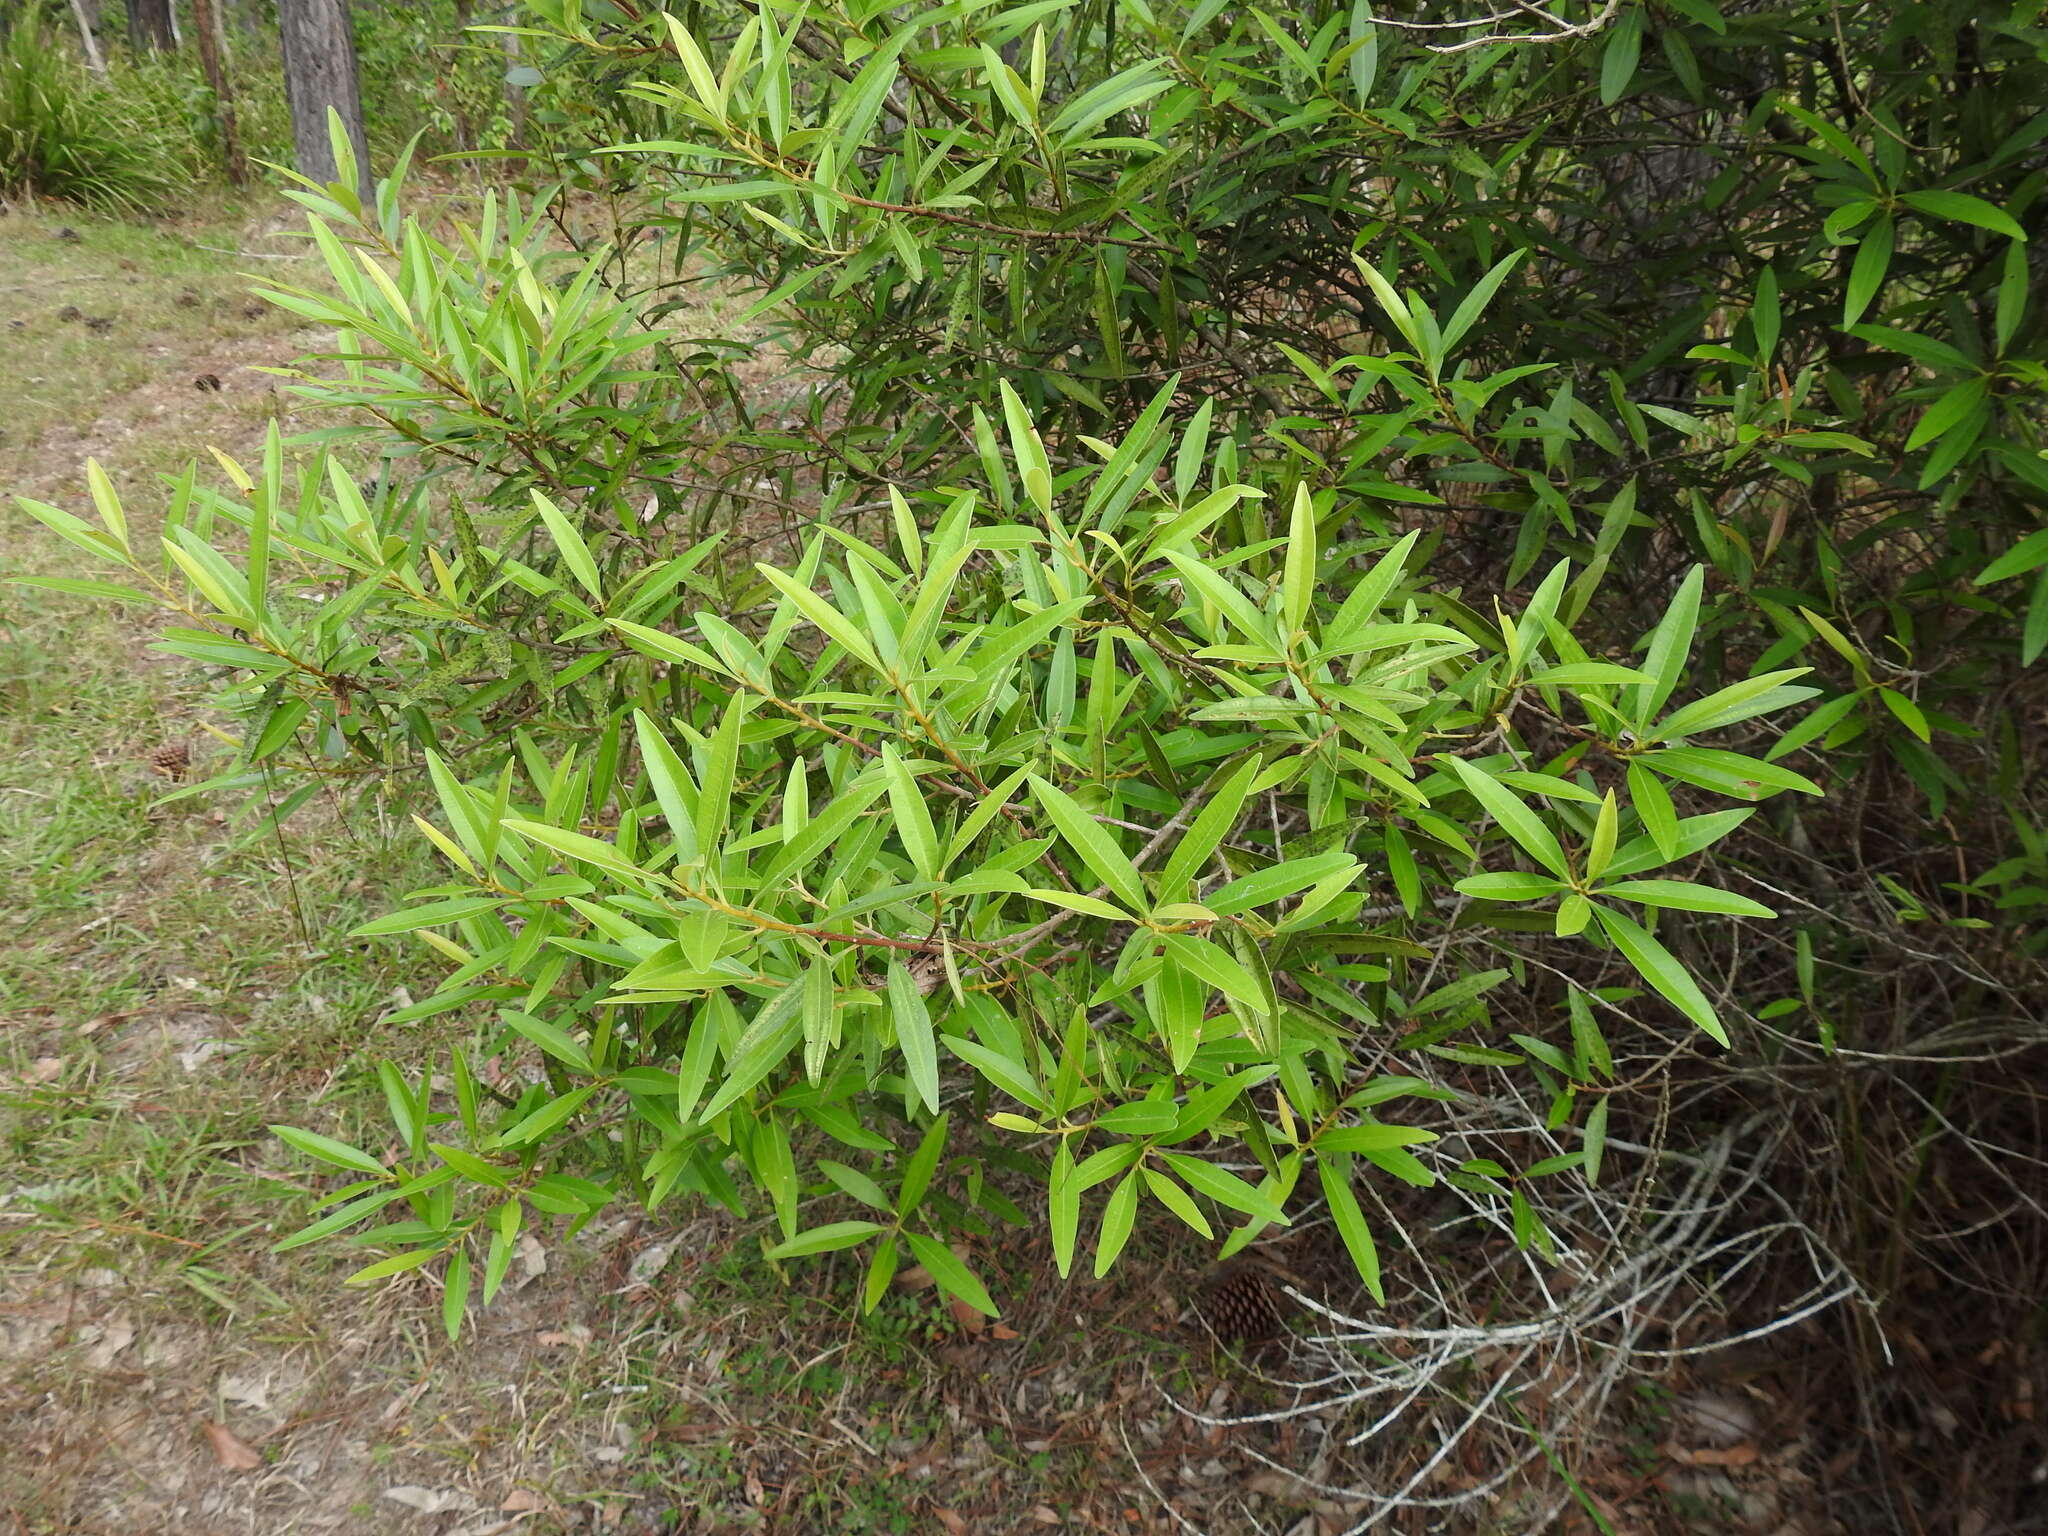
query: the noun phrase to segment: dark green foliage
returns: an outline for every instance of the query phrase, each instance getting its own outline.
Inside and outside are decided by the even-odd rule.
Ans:
[[[908,30],[883,6],[804,16],[713,0],[678,26],[536,5],[562,35],[557,74],[591,82],[558,127],[624,141],[656,203],[631,228],[704,253],[757,286],[798,352],[850,358],[798,457],[836,478],[950,472],[968,443],[959,413],[1007,378],[1056,441],[1127,420],[1169,371],[1192,381],[1237,449],[1372,503],[1428,508],[1473,581],[1514,585],[1554,553],[1618,564],[1647,602],[1691,559],[1718,572],[1708,631],[1740,651],[1803,655],[1840,681],[1829,740],[1887,756],[1938,816],[1959,782],[1933,743],[1985,729],[1970,707],[2013,653],[2030,662],[2048,642],[2048,544],[1998,558],[2039,526],[2044,329],[2031,293],[2048,122],[2036,109],[2048,82],[2030,6],[1808,4],[1726,14],[1712,3],[1623,8],[1608,30],[1575,42],[1429,54],[1439,35],[1375,24],[1365,6],[1278,11],[1097,1],[1045,10],[933,9]],[[1469,375],[1529,370],[1482,396],[1451,372],[1406,389],[1380,372],[1388,349],[1431,352],[1388,308],[1359,259],[1443,315],[1483,288],[1491,297],[1454,339]],[[582,155],[550,166],[575,180],[599,167]],[[1618,501],[1628,508],[1604,545],[1596,532]],[[1563,441],[1528,434],[1536,420],[1564,425]]]

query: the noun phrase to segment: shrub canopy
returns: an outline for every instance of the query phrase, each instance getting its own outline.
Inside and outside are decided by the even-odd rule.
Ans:
[[[340,776],[405,795],[449,876],[362,932],[419,935],[453,970],[406,1018],[486,1018],[439,1081],[384,1063],[396,1160],[298,1128],[285,1138],[355,1177],[294,1243],[345,1231],[388,1252],[354,1279],[441,1265],[454,1331],[477,1263],[493,1292],[523,1222],[690,1192],[775,1214],[774,1259],[859,1247],[870,1306],[908,1261],[975,1307],[995,1304],[963,1241],[1001,1221],[1044,1227],[1060,1268],[1108,1269],[1151,1209],[1234,1249],[1320,1203],[1377,1295],[1374,1199],[1444,1179],[1487,1203],[1521,1246],[1554,1255],[1544,1181],[1600,1177],[1620,1031],[1671,1061],[1768,1032],[1775,1049],[1833,1049],[1836,1019],[1813,984],[1816,942],[1852,964],[1859,940],[1805,922],[1770,965],[1742,965],[1734,927],[1814,844],[1824,787],[1913,822],[1929,861],[1883,877],[1921,920],[1946,900],[1933,819],[2003,812],[2017,842],[1963,882],[2029,918],[2043,863],[2008,701],[2048,639],[2040,307],[2031,297],[2043,160],[2038,44],[2019,8],[1623,5],[1588,35],[1436,53],[1428,17],[1157,3],[808,9],[710,0],[676,16],[538,0],[531,185],[438,236],[404,216],[402,170],[366,209],[342,183],[300,192],[329,283],[271,297],[338,336],[297,387],[333,413],[301,466],[274,435],[263,462],[175,486],[161,553],[141,548],[102,476],[95,522],[29,509],[128,578],[44,584],[173,609],[166,649],[221,671],[249,761],[208,788],[307,774],[274,815]],[[1498,1092],[1534,1099],[1542,1126],[1508,1145],[1457,1132],[1449,1105]],[[760,342],[688,334],[692,288],[741,297]],[[780,403],[745,384],[749,350],[786,361]],[[485,1088],[484,1055],[520,1062],[511,1087]]]

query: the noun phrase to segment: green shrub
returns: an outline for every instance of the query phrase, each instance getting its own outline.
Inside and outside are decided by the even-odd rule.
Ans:
[[[1232,1245],[1322,1199],[1371,1285],[1378,1261],[1353,1176],[1452,1181],[1496,1200],[1525,1247],[1546,1249],[1542,1180],[1599,1174],[1613,1031],[1770,1029],[1772,1051],[1830,1053],[1841,1000],[1815,991],[1816,956],[1848,975],[1882,940],[1815,914],[1769,963],[1701,964],[1719,917],[1764,915],[1736,882],[1807,858],[1816,834],[1781,793],[1852,782],[1842,857],[1860,860],[1872,798],[1923,838],[1893,890],[1934,923],[1962,858],[1933,837],[2008,681],[2040,650],[2041,575],[2038,308],[2029,300],[2043,135],[2010,121],[2039,61],[2006,31],[1986,45],[1983,111],[1910,64],[1941,30],[1804,7],[1735,24],[1706,2],[1628,10],[1584,45],[1440,57],[1369,15],[1101,4],[778,19],[712,0],[691,24],[537,4],[549,48],[534,125],[551,191],[499,200],[440,240],[402,217],[396,178],[366,210],[345,186],[301,191],[330,286],[272,296],[338,339],[294,387],[339,409],[302,474],[278,441],[225,492],[181,482],[160,559],[133,556],[104,485],[98,526],[30,509],[132,581],[46,583],[178,612],[166,649],[225,672],[249,761],[209,789],[308,775],[274,813],[339,778],[407,799],[453,873],[366,933],[416,933],[455,969],[408,1017],[487,1011],[482,1050],[524,1064],[502,1090],[459,1048],[446,1087],[383,1064],[400,1163],[293,1129],[294,1144],[360,1176],[299,1242],[392,1214],[357,1238],[392,1251],[358,1278],[446,1263],[451,1327],[526,1220],[689,1191],[774,1211],[784,1256],[863,1245],[877,1287],[907,1254],[975,1305],[985,1287],[939,1245],[994,1221],[1043,1222],[1066,1269],[1087,1207],[1105,1266],[1152,1205]],[[676,288],[699,277],[740,284],[819,385],[785,426],[756,421],[727,361],[738,344],[684,334]],[[1564,1154],[1431,1143],[1429,1115],[1377,1109],[1498,1087],[1540,1100]],[[1962,871],[2021,910],[2039,848],[2016,747],[2000,779],[2023,852]],[[1871,61],[1883,101],[1810,62],[1816,35]],[[351,469],[360,449],[406,470],[367,495]]]
[[[1421,579],[1422,534],[1324,490],[1242,479],[1222,466],[1204,409],[1178,424],[1168,384],[1123,434],[1057,466],[1014,392],[980,429],[979,484],[895,493],[862,527],[822,525],[781,565],[722,559],[620,486],[645,430],[629,361],[644,349],[585,265],[539,278],[540,221],[496,213],[448,247],[397,221],[393,188],[367,223],[340,188],[307,195],[336,295],[277,297],[345,329],[343,394],[415,437],[421,400],[445,392],[468,412],[431,442],[498,472],[498,453],[526,456],[520,505],[368,501],[336,458],[293,480],[277,436],[255,470],[222,460],[234,490],[178,486],[159,555],[133,548],[111,487],[95,474],[96,526],[40,503],[28,510],[90,554],[129,566],[129,585],[51,578],[42,585],[163,607],[180,619],[164,648],[233,675],[253,780],[296,759],[317,776],[425,764],[435,814],[417,819],[451,876],[362,934],[417,934],[455,966],[440,991],[401,1016],[487,1011],[483,1051],[524,1061],[511,1089],[486,1089],[476,1051],[455,1050],[445,1096],[391,1062],[379,1066],[402,1152],[396,1164],[300,1128],[279,1133],[354,1178],[294,1244],[377,1219],[357,1239],[392,1250],[353,1278],[445,1264],[450,1328],[458,1327],[476,1263],[493,1293],[522,1222],[693,1191],[745,1210],[755,1190],[781,1228],[771,1259],[865,1246],[870,1306],[901,1263],[920,1262],[948,1293],[987,1309],[987,1287],[946,1244],[995,1220],[1045,1227],[1063,1273],[1075,1262],[1085,1212],[1099,1275],[1154,1205],[1232,1250],[1315,1199],[1326,1202],[1367,1286],[1379,1290],[1379,1259],[1353,1174],[1494,1190],[1524,1245],[1548,1252],[1540,1181],[1599,1173],[1613,1025],[1634,998],[1727,1043],[1719,1008],[1659,933],[1698,914],[1770,916],[1754,899],[1714,883],[1708,852],[1779,791],[1816,792],[1806,777],[1715,742],[1813,694],[1791,667],[1685,697],[1704,574],[1684,578],[1636,664],[1588,654],[1573,637],[1599,579],[1559,560],[1523,603],[1487,614]],[[1389,1052],[1532,1082],[1578,1150],[1515,1169],[1491,1156],[1437,1156],[1425,1106],[1451,1088],[1383,1065]],[[1522,941],[1559,973],[1544,1032],[1495,1037],[1486,994],[1525,972],[1508,944],[1486,965],[1459,938],[1474,926]],[[1450,359],[1393,355],[1383,376],[1418,389]]]
[[[0,195],[50,198],[100,210],[133,212],[158,205],[192,181],[191,139],[180,118],[147,92],[128,88],[149,67],[115,67],[105,81],[96,81],[56,43],[38,8],[32,8],[0,37]]]
[[[1815,718],[1843,771],[1897,782],[1938,821],[1969,782],[1954,760],[1997,729],[1982,702],[2048,645],[2048,474],[2041,435],[2048,348],[2035,286],[2048,144],[2036,106],[2048,84],[2030,5],[1841,8],[1815,0],[1736,17],[1712,0],[1608,8],[1611,25],[1565,44],[1431,53],[1447,33],[1377,22],[1364,4],[1285,9],[1107,0],[1056,7],[843,8],[792,24],[743,0],[705,0],[673,18],[535,1],[537,28],[555,36],[552,175],[595,190],[628,158],[646,198],[617,212],[628,233],[681,243],[711,275],[747,283],[790,352],[831,372],[787,458],[836,482],[957,474],[967,403],[989,411],[1008,380],[1052,438],[1115,430],[1171,371],[1197,381],[1241,453],[1366,500],[1440,509],[1463,525],[1458,572],[1485,587],[1517,587],[1556,557],[1596,558],[1586,505],[1632,498],[1631,524],[1608,551],[1619,641],[1693,561],[1716,572],[1705,629],[1717,648],[1804,658],[1830,682],[1830,713]],[[1485,393],[1448,370],[1406,387],[1379,367],[1386,350],[1430,351],[1402,315],[1408,292],[1452,322],[1471,370],[1508,383]]]

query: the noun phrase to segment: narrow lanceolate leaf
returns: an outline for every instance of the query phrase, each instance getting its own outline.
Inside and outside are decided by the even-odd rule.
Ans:
[[[608,627],[617,633],[635,649],[656,659],[674,665],[700,667],[711,673],[730,673],[731,669],[700,648],[656,629],[630,622],[614,619],[608,621]]]
[[[1114,921],[1134,922],[1138,920],[1136,916],[1109,903],[1084,894],[1044,888],[1026,888],[1021,894],[1073,911]]]
[[[565,566],[595,601],[602,601],[599,573],[595,561],[587,544],[568,518],[546,497],[534,490],[532,497],[535,508],[547,528]]]
[[[1703,992],[1678,960],[1650,933],[1628,916],[1602,905],[1593,908],[1599,924],[1616,946],[1652,987],[1725,1048],[1730,1039]]]
[[[907,968],[898,961],[889,966],[887,992],[898,1043],[910,1082],[929,1110],[936,1114],[939,1108],[939,1086],[937,1056],[932,1024],[925,1002]]]
[[[493,1300],[509,1269],[514,1252],[514,1240],[522,1224],[523,1208],[517,1197],[504,1201],[491,1216],[492,1237],[486,1261],[482,1301],[487,1307]]]
[[[695,836],[698,849],[709,855],[727,836],[733,788],[736,780],[740,741],[746,711],[751,701],[748,695],[735,693],[730,700],[717,730],[713,733],[705,760],[703,780],[696,810]]]
[[[1290,534],[1285,559],[1282,588],[1282,609],[1286,632],[1289,637],[1302,628],[1313,596],[1317,563],[1317,525],[1311,497],[1305,482],[1298,485],[1290,521]]]
[[[1041,512],[1049,511],[1052,504],[1052,480],[1045,448],[1020,398],[1006,379],[1000,385],[1004,415],[1019,476],[1028,496]]]
[[[1138,1194],[1136,1186],[1140,1170],[1134,1169],[1127,1174],[1106,1203],[1098,1235],[1093,1273],[1098,1280],[1112,1268],[1131,1234],[1135,1220]]]
[[[1218,916],[1229,916],[1256,907],[1279,901],[1339,875],[1348,879],[1360,867],[1358,861],[1341,847],[1320,854],[1284,861],[1226,883],[1205,894],[1203,905]]]
[[[1286,1225],[1290,1221],[1281,1205],[1274,1197],[1224,1169],[1200,1158],[1168,1152],[1160,1155],[1189,1186],[1220,1204],[1264,1222],[1277,1225]]]
[[[802,984],[792,982],[784,986],[749,1025],[727,1063],[725,1080],[717,1088],[698,1119],[706,1123],[761,1082],[783,1062],[802,1035]]]
[[[728,1005],[722,1003],[722,994],[712,994],[721,1001],[700,1005],[693,1020],[677,1075],[676,1115],[686,1124],[691,1121],[709,1076],[718,1044],[720,1031],[715,1007]]]
[[[1409,533],[1383,554],[1368,573],[1357,582],[1324,632],[1325,646],[1340,650],[1349,638],[1372,624],[1380,608],[1402,576],[1408,559],[1420,535],[1420,529]]]
[[[992,1084],[1019,1101],[1043,1113],[1049,1109],[1042,1092],[1032,1077],[1027,1064],[1016,1056],[1005,1054],[979,1042],[957,1034],[946,1034],[943,1039],[948,1050],[975,1068]]]
[[[898,1251],[896,1233],[887,1231],[876,1244],[863,1285],[863,1311],[872,1314],[898,1270]]]
[[[137,589],[113,583],[82,578],[18,576],[10,579],[14,584],[117,602],[145,605],[159,605],[162,599]]]
[[[794,1238],[768,1249],[764,1257],[777,1261],[850,1248],[885,1229],[878,1223],[866,1220],[847,1220],[820,1226],[801,1233]]]
[[[1974,584],[1981,585],[2004,580],[2027,573],[2048,564],[2048,529],[2040,529],[2026,537],[1972,578]]]
[[[938,839],[929,808],[910,769],[891,744],[885,742],[881,749],[896,830],[920,878],[936,881],[942,878]]]
[[[1036,774],[1030,780],[1032,790],[1066,843],[1076,852],[1101,883],[1136,913],[1148,909],[1148,900],[1140,874],[1107,831],[1069,795]]]
[[[442,1315],[445,1333],[451,1341],[458,1338],[466,1312],[471,1286],[471,1265],[466,1253],[458,1251],[450,1258],[445,1277]]]
[[[1180,575],[1191,593],[1199,596],[1221,611],[1246,638],[1269,645],[1273,642],[1269,627],[1257,608],[1226,577],[1197,558],[1169,549],[1164,556]]]
[[[1962,381],[1947,390],[1922,416],[1907,439],[1906,450],[1912,452],[1941,437],[1972,418],[1986,399],[1990,386],[1989,378],[1980,376]]]
[[[53,531],[97,559],[122,559],[127,552],[113,536],[50,504],[19,496],[16,503]]]
[[[1626,13],[1610,32],[1603,50],[1599,81],[1600,98],[1603,105],[1611,105],[1627,91],[1638,67],[1645,24],[1645,12],[1636,8]]]
[[[1631,800],[1658,851],[1668,861],[1680,857],[1679,822],[1669,792],[1653,772],[1638,762],[1629,764],[1627,775]]]
[[[1882,217],[1862,236],[1852,267],[1845,294],[1842,328],[1847,329],[1856,325],[1879,291],[1888,272],[1895,249],[1896,226],[1890,217]]]
[[[1454,349],[1463,336],[1479,319],[1505,279],[1527,253],[1526,248],[1517,248],[1490,269],[1472,288],[1442,330],[1442,344],[1447,352]]]
[[[1348,1156],[1318,1161],[1319,1175],[1331,1216],[1363,1282],[1378,1303],[1385,1305],[1378,1252],[1369,1227],[1351,1186]]]
[[[957,826],[948,844],[945,860],[948,864],[958,858],[1008,805],[1015,792],[1029,775],[1029,768],[1019,768],[988,791],[967,818]]]
[[[1545,899],[1569,887],[1554,877],[1521,872],[1497,872],[1465,877],[1455,882],[1454,889],[1461,894],[1484,900],[1501,901],[1524,901]]]
[[[822,959],[813,959],[806,973],[803,985],[802,1013],[804,1042],[804,1065],[806,1080],[814,1086],[820,1082],[836,1030],[837,1014],[837,998],[831,963]]]
[[[1968,223],[2020,241],[2028,239],[2025,230],[2006,212],[1994,204],[1970,194],[1943,190],[1930,190],[1904,193],[1901,200],[1916,211],[1942,221]]]
[[[345,1277],[343,1283],[349,1285],[369,1284],[392,1275],[422,1267],[440,1254],[441,1249],[429,1247],[398,1254],[365,1266]]]
[[[1611,1099],[1603,1094],[1596,1101],[1588,1114],[1583,1131],[1584,1173],[1588,1186],[1597,1186],[1606,1145],[1608,1116]]]
[[[1651,637],[1643,669],[1652,681],[1633,690],[1637,725],[1645,730],[1674,690],[1683,671],[1695,635],[1705,568],[1696,565],[1691,569]]]
[[[1914,735],[1923,742],[1931,741],[1931,730],[1925,714],[1913,700],[1889,687],[1881,687],[1878,694],[1888,710]]]
[[[1254,1010],[1265,1010],[1269,1003],[1256,977],[1229,952],[1213,941],[1188,934],[1170,934],[1163,939],[1166,948],[1190,974],[1234,1000]]]
[[[86,474],[89,493],[107,530],[125,551],[129,545],[129,537],[125,514],[111,480],[96,459],[87,459]]]
[[[1597,816],[1594,836],[1588,850],[1586,861],[1586,874],[1588,879],[1597,879],[1609,864],[1616,846],[1618,833],[1618,807],[1614,790],[1610,788],[1606,792]]]
[[[299,1151],[334,1166],[379,1177],[390,1177],[389,1170],[368,1154],[355,1147],[319,1133],[285,1125],[273,1125],[268,1128],[282,1140]]]
[[[1214,1234],[1204,1214],[1185,1190],[1156,1168],[1144,1167],[1142,1171],[1148,1188],[1155,1198],[1205,1239],[1213,1239]]]
[[[773,566],[757,563],[756,570],[787,597],[808,620],[851,654],[877,672],[885,671],[875,650],[856,625],[809,588]]]
[[[1513,792],[1486,773],[1461,759],[1453,757],[1448,759],[1452,769],[1488,813],[1530,856],[1559,879],[1569,879],[1569,872],[1562,848],[1555,835]]]
[[[919,1233],[906,1231],[904,1235],[917,1259],[943,1291],[990,1317],[1000,1315],[981,1282],[950,1248],[936,1239]]]
[[[505,818],[500,825],[522,836],[543,844],[573,859],[592,864],[616,874],[638,878],[642,873],[635,864],[621,856],[614,845],[577,832],[516,818]]]
[[[273,1252],[285,1252],[329,1237],[382,1208],[399,1197],[399,1185],[393,1184],[348,1201],[317,1221],[279,1241],[271,1247]]]
[[[697,856],[694,822],[698,804],[698,788],[664,733],[647,714],[637,709],[634,713],[635,732],[646,777],[655,795],[674,842],[677,864],[688,864]]]
[[[1651,739],[1669,740],[1719,728],[1817,696],[1817,689],[1785,687],[1790,681],[1809,673],[1809,668],[1792,668],[1744,679],[1679,709],[1657,724]]]
[[[1079,1212],[1079,1189],[1074,1177],[1075,1169],[1068,1138],[1062,1137],[1053,1161],[1048,1188],[1048,1219],[1056,1264],[1062,1279],[1070,1275],[1077,1237]]]
[[[246,590],[246,576],[237,572],[213,549],[199,540],[188,526],[176,529],[174,539],[165,541],[164,550],[180,568],[198,591],[222,615],[237,621],[241,627],[248,627],[254,622],[243,612],[243,595]]]
[[[669,27],[672,43],[682,62],[695,94],[706,109],[723,116],[723,101],[718,82],[703,51],[680,19],[670,13],[663,16]]]
[[[423,928],[443,925],[502,907],[506,899],[492,896],[447,899],[387,915],[360,926],[351,932],[351,937],[370,937],[410,932]]]
[[[1670,879],[1620,880],[1603,888],[1596,894],[1641,902],[1648,905],[1673,909],[1763,918],[1776,916],[1772,910],[1749,898],[1711,886]]]
[[[950,1115],[942,1113],[928,1127],[918,1147],[905,1165],[898,1191],[896,1215],[906,1217],[917,1208],[927,1189],[943,1153]]]
[[[501,1011],[501,1017],[513,1030],[539,1046],[551,1056],[577,1071],[587,1073],[592,1071],[592,1062],[584,1046],[560,1026],[518,1010],[506,1009]]]
[[[1221,783],[1174,847],[1163,872],[1161,889],[1165,900],[1177,900],[1189,880],[1200,874],[1217,847],[1234,826],[1246,800],[1249,786],[1262,765],[1256,755],[1248,757]]]
[[[500,1133],[497,1140],[505,1146],[516,1147],[536,1141],[565,1124],[597,1090],[597,1085],[577,1089],[545,1104]]]

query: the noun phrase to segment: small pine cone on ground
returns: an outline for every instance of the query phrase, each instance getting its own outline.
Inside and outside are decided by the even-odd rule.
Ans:
[[[158,746],[149,753],[147,762],[152,771],[175,782],[183,780],[190,768],[190,746],[182,741],[171,741]]]
[[[1204,1288],[1198,1305],[1201,1316],[1222,1342],[1233,1344],[1259,1342],[1276,1337],[1283,1330],[1285,1299],[1274,1278],[1262,1268],[1251,1264],[1233,1264],[1225,1266]]]

